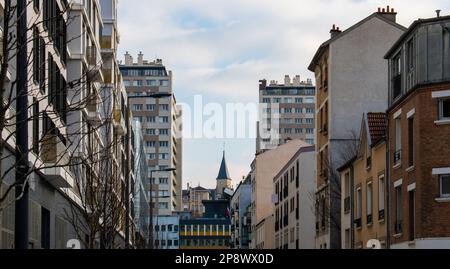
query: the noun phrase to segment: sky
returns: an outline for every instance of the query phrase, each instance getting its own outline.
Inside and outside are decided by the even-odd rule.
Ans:
[[[319,45],[329,38],[329,31],[334,24],[344,30],[376,11],[378,7],[392,6],[398,13],[397,21],[407,28],[415,19],[434,17],[437,9],[442,10],[441,15],[450,15],[450,0],[393,0],[389,1],[361,0],[143,0],[119,0],[119,15],[118,22],[120,34],[119,60],[123,60],[123,54],[128,50],[135,58],[141,50],[149,61],[160,57],[169,70],[173,70],[173,89],[178,102],[193,104],[195,95],[201,95],[204,103],[214,102],[224,106],[228,103],[238,103],[249,104],[258,102],[258,81],[262,79],[282,81],[285,75],[300,75],[303,80],[314,77],[307,67]],[[183,187],[188,183],[211,188],[215,187],[223,151],[225,147],[228,167],[234,183],[238,184],[250,170],[250,165],[254,157],[256,143],[254,137],[225,139],[219,138],[212,139],[200,138],[183,140]]]

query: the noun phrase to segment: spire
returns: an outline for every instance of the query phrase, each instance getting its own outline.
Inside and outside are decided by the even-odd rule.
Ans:
[[[228,169],[226,164],[225,153],[225,149],[223,152],[223,157],[219,172],[217,179],[218,180],[226,179],[230,179]]]

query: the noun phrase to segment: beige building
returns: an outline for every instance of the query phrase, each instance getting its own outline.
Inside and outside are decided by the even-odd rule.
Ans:
[[[352,147],[357,143],[357,137],[360,132],[360,118],[364,111],[383,111],[387,109],[388,93],[385,89],[388,84],[388,67],[384,59],[385,54],[406,29],[402,26],[396,23],[396,14],[393,9],[381,9],[344,31],[335,26],[330,31],[331,37],[319,47],[309,67],[310,71],[315,72],[316,78],[316,92],[317,166],[316,215],[318,226],[316,234],[316,248],[337,249],[341,247],[341,200],[340,195],[331,195],[340,192],[340,177],[336,169],[347,162],[349,155],[354,155]]]
[[[353,248],[366,248],[369,241],[373,239],[380,241],[382,249],[387,247],[387,235],[386,206],[387,202],[386,167],[386,140],[387,122],[385,113],[365,113],[362,122],[360,140],[357,156],[351,161],[340,169],[341,173],[342,187],[342,230],[342,248],[348,249]]]
[[[275,201],[275,224],[274,228],[275,236],[275,248],[280,249],[315,249],[315,224],[314,201],[311,195],[315,192],[315,166],[315,146],[305,146],[298,147],[297,152],[274,178],[273,182],[274,186]]]
[[[184,210],[187,211],[191,213],[192,218],[198,218],[202,217],[205,212],[205,209],[203,204],[202,201],[208,200],[212,200],[211,190],[204,188],[200,186],[196,187],[193,188],[188,186],[188,195],[187,193],[188,198],[187,209]]]
[[[273,179],[295,154],[301,146],[310,146],[306,142],[299,140],[292,140],[276,148],[257,155],[252,165],[252,174],[255,176],[252,179],[252,192],[251,215],[251,242],[250,247],[253,248],[264,246],[265,249],[275,249],[273,229],[274,207],[273,198],[274,190]],[[264,227],[270,224],[272,228],[267,235],[271,237],[270,241],[262,242],[263,237],[257,235],[261,233],[261,229],[269,229]]]
[[[125,63],[120,66],[130,103],[134,119],[142,123],[145,150],[149,168],[149,172],[147,185],[153,199],[155,215],[172,215],[172,211],[182,211],[182,150],[181,127],[181,108],[177,106],[172,87],[172,72],[167,70],[160,59],[151,62],[144,60],[144,55],[140,52],[136,63],[128,52],[125,56]],[[172,94],[172,97],[157,99],[147,96],[153,94]],[[174,167],[176,170],[171,172],[159,171]]]

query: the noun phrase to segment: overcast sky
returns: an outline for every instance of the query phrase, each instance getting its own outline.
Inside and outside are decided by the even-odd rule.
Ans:
[[[284,75],[300,75],[302,79],[313,78],[313,74],[306,69],[319,44],[329,38],[329,30],[334,23],[344,30],[376,11],[378,7],[392,6],[398,12],[397,21],[407,27],[416,19],[435,16],[435,9],[442,9],[442,15],[450,14],[450,0],[402,0],[380,1],[347,0],[141,0],[119,0],[119,27],[121,38],[119,60],[127,50],[135,56],[141,50],[147,59],[161,58],[168,69],[174,72],[174,89],[177,101],[192,104],[196,94],[202,94],[205,102],[216,102],[223,104],[236,102],[245,103],[258,102],[258,80],[263,79],[283,81]],[[254,156],[255,146],[255,139],[185,139],[183,157],[183,187],[188,181],[195,185],[200,183],[206,187],[215,187],[215,179],[219,169],[224,142],[226,147],[228,167],[235,184],[241,181],[242,177],[248,173]]]

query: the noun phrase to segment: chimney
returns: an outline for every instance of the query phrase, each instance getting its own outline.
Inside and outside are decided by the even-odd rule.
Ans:
[[[138,65],[143,65],[144,61],[144,56],[142,52],[139,52],[138,57]]]
[[[293,78],[293,86],[298,86],[296,87],[300,86],[301,82],[300,77],[301,76],[297,75]]]
[[[291,80],[289,75],[285,75],[284,84],[286,86],[290,86],[291,84]]]
[[[436,10],[436,11],[437,18],[441,18],[440,17],[441,10]]]
[[[128,50],[125,55],[125,64],[126,66],[130,66],[133,65],[133,57],[129,54]]]
[[[385,8],[378,8],[377,14],[378,14],[389,20],[393,22],[396,22],[396,17],[397,13],[395,11],[393,7],[392,9],[389,5]]]
[[[332,29],[330,31],[331,38],[333,38],[340,34],[342,32],[339,28],[338,26],[337,28],[335,24],[333,24]]]

